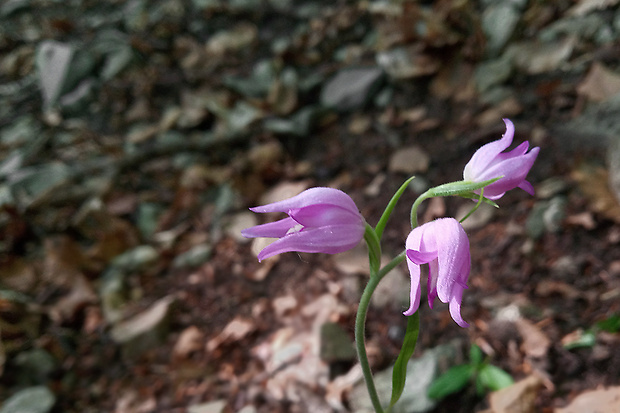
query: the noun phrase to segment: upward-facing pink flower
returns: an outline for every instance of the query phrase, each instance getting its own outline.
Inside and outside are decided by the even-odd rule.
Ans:
[[[470,273],[470,259],[469,242],[466,234],[460,223],[455,218],[441,218],[423,225],[412,230],[406,241],[406,257],[411,279],[410,306],[405,315],[412,315],[418,310],[421,298],[420,269],[421,264],[429,264],[427,287],[429,305],[432,309],[436,296],[444,303],[449,303],[450,313],[455,322],[462,327],[468,327],[468,323],[463,320],[460,313],[463,290],[467,288],[466,284]]]
[[[241,231],[242,235],[247,238],[264,237],[280,238],[263,249],[258,255],[259,261],[281,253],[294,251],[301,252],[334,254],[351,249],[357,245],[363,237],[365,230],[365,222],[354,202],[346,193],[333,188],[315,187],[307,190],[291,198],[259,207],[249,208],[254,212],[262,213],[273,212],[283,212],[290,216],[278,221],[256,226]]]
[[[488,143],[477,150],[465,167],[463,175],[465,181],[480,182],[502,176],[502,178],[484,188],[484,196],[492,200],[500,199],[507,191],[518,187],[533,195],[534,191],[533,186],[525,179],[537,156],[540,148],[534,147],[528,153],[529,143],[525,141],[510,152],[501,153],[511,145],[514,134],[514,125],[509,119],[503,119],[506,125],[506,131],[502,138],[496,141]]]

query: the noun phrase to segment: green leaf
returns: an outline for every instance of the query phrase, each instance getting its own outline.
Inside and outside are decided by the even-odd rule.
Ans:
[[[506,387],[511,385],[515,382],[510,375],[506,372],[498,367],[488,364],[483,366],[479,372],[478,379],[485,386],[493,391],[499,390]]]
[[[419,312],[417,312],[407,318],[407,327],[401,350],[393,367],[392,388],[392,393],[390,403],[390,408],[396,404],[400,398],[403,392],[406,380],[407,366],[408,363],[415,350],[419,332]]]
[[[405,181],[393,196],[387,206],[376,226],[375,231],[380,241],[382,236],[383,232],[392,212],[395,207],[397,202],[409,185],[410,183],[415,177],[411,177]]]
[[[468,194],[474,191],[483,188],[502,178],[498,177],[496,178],[481,182],[463,181],[452,182],[441,185],[430,189],[431,196],[450,196],[455,195]],[[479,195],[475,195],[474,198],[478,199]]]
[[[479,200],[480,196],[480,195],[473,192],[466,192],[455,195],[457,196],[469,199],[478,200]],[[495,202],[485,197],[481,197],[483,202],[496,208],[499,208],[499,205]]]
[[[476,394],[480,397],[484,396],[487,391],[487,390],[479,374],[477,374],[475,382]]]
[[[620,315],[615,314],[605,319],[600,321],[596,324],[598,328],[607,332],[614,333],[620,331]]]
[[[579,337],[572,341],[564,345],[564,348],[568,350],[578,348],[582,348],[586,347],[589,348],[593,347],[596,343],[596,336],[593,331],[587,330],[582,333]]]
[[[476,345],[472,343],[470,350],[470,363],[475,366],[479,366],[482,362],[482,352],[480,348]]]
[[[429,388],[428,392],[428,396],[433,399],[442,399],[449,395],[457,392],[465,388],[475,371],[475,366],[467,364],[456,366],[451,368],[442,375],[435,379]]]

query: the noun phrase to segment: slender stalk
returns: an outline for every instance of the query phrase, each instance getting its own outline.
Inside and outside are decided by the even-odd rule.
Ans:
[[[481,188],[478,202],[477,203],[459,222],[461,223],[463,222],[473,214],[480,206],[484,198],[483,199],[484,188]]]
[[[365,346],[365,323],[368,309],[372,295],[382,278],[405,259],[405,251],[403,251],[382,268],[375,275],[371,270],[371,276],[368,283],[365,288],[360,300],[356,317],[355,328],[355,339],[358,356],[370,398],[374,408],[377,413],[384,413],[375,386]]]
[[[423,201],[433,196],[430,189],[419,196],[415,201],[412,206],[411,211],[411,223],[412,229],[416,228],[418,225],[417,210]]]

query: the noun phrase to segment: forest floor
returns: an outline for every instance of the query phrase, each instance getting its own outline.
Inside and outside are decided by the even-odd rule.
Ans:
[[[475,343],[492,364],[530,385],[494,400],[472,386],[418,410],[401,404],[399,412],[505,412],[497,406],[511,397],[522,402],[517,412],[572,412],[568,406],[587,392],[608,389],[612,402],[594,392],[597,411],[617,413],[620,375],[620,205],[608,182],[609,140],[620,133],[620,12],[615,1],[502,2],[445,0],[434,2],[394,1],[190,0],[74,1],[14,0],[0,6],[0,386],[1,413],[16,412],[363,412],[363,387],[352,349],[354,317],[368,273],[364,248],[336,255],[287,253],[259,263],[255,257],[261,243],[241,238],[239,230],[274,218],[250,213],[247,208],[293,195],[311,186],[332,186],[347,192],[373,226],[393,193],[411,174],[417,177],[401,199],[385,231],[383,251],[387,259],[401,252],[410,229],[409,210],[416,197],[429,187],[462,179],[462,169],[478,147],[503,135],[505,117],[516,123],[515,144],[525,141],[542,149],[528,179],[536,189],[535,197],[514,189],[498,201],[500,209],[482,208],[465,223],[471,246],[472,268],[461,311],[470,328],[457,327],[443,303],[430,310],[422,299],[420,336],[414,360],[447,347],[452,356],[431,361],[432,376],[464,361]],[[367,346],[373,371],[387,371],[401,350],[410,282],[403,264],[383,281],[368,312]],[[461,215],[473,204],[461,198],[426,200],[419,213],[422,221]]]

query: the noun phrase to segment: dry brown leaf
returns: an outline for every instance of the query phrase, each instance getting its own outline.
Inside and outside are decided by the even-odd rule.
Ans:
[[[204,334],[195,326],[191,326],[182,331],[172,351],[172,355],[174,360],[186,359],[192,353],[200,350],[203,346]]]
[[[80,273],[80,267],[83,265],[84,259],[83,253],[77,243],[71,238],[67,236],[60,236],[56,237],[48,238],[44,241],[45,257],[43,268],[43,276],[45,280],[55,285],[69,285],[75,276]]]
[[[36,283],[36,272],[33,264],[20,257],[10,257],[5,261],[1,261],[0,268],[0,281],[7,287],[13,290],[25,293],[29,293]]]
[[[512,56],[515,64],[521,69],[532,75],[544,73],[558,69],[561,65],[569,59],[577,42],[575,38],[571,37],[546,43],[538,42],[524,42],[513,44],[506,52]]]
[[[550,340],[544,332],[540,330],[537,326],[525,319],[520,319],[516,321],[516,325],[519,332],[523,339],[523,342],[521,348],[527,356],[535,358],[540,358],[546,355],[551,344]]]
[[[539,390],[542,385],[542,381],[537,375],[532,375],[522,380],[521,380],[510,386],[494,392],[489,395],[491,410],[494,413],[535,413],[535,401]]]
[[[344,274],[349,275],[364,274],[369,276],[368,252],[367,247],[362,243],[350,250],[342,253],[333,255],[331,258],[338,271]]]
[[[580,226],[587,230],[591,230],[596,228],[597,224],[594,218],[592,213],[588,211],[568,216],[566,219],[566,223],[573,225]]]
[[[497,120],[503,117],[510,117],[518,114],[522,112],[523,108],[519,101],[513,97],[507,99],[479,114],[476,119],[476,123],[480,126],[487,126],[495,124]]]
[[[446,211],[446,207],[444,198],[440,197],[436,197],[428,201],[427,207],[424,212],[422,219],[423,223],[429,222],[437,218],[445,215]]]
[[[605,217],[620,224],[620,205],[611,191],[608,184],[608,171],[602,167],[584,164],[572,172],[571,176],[578,184],[580,189],[589,201],[590,207],[593,211],[601,214]]]
[[[68,320],[72,320],[77,312],[86,305],[97,301],[97,296],[88,280],[81,274],[77,274],[74,278],[71,284],[71,289],[69,293],[61,298],[50,308],[49,313],[51,319],[58,323]]]
[[[348,373],[337,377],[332,381],[327,384],[325,398],[332,408],[336,409],[338,411],[345,411],[345,407],[343,403],[345,399],[345,394],[351,391],[356,383],[360,381],[363,377],[363,375],[360,364],[358,363],[350,369]]]
[[[579,290],[564,282],[547,279],[548,280],[543,280],[537,284],[535,291],[537,296],[544,297],[549,296],[553,294],[558,294],[568,299],[574,299],[578,298],[582,296],[582,292]]]
[[[594,62],[583,81],[577,86],[577,91],[580,95],[584,96],[590,100],[597,102],[604,101],[620,93],[620,74],[612,71],[607,68],[602,64],[598,62]]]
[[[222,331],[222,332],[208,342],[205,349],[209,352],[212,352],[224,343],[229,343],[241,340],[256,329],[256,325],[252,320],[248,320],[238,316],[231,321]]]
[[[273,299],[272,304],[275,312],[278,317],[281,317],[291,310],[297,307],[298,301],[295,296],[291,295],[287,295],[279,297]]]
[[[584,392],[575,398],[569,405],[564,408],[558,408],[553,411],[556,413],[584,413],[588,412],[597,413],[616,413],[620,412],[620,385],[606,389],[601,389]]]

